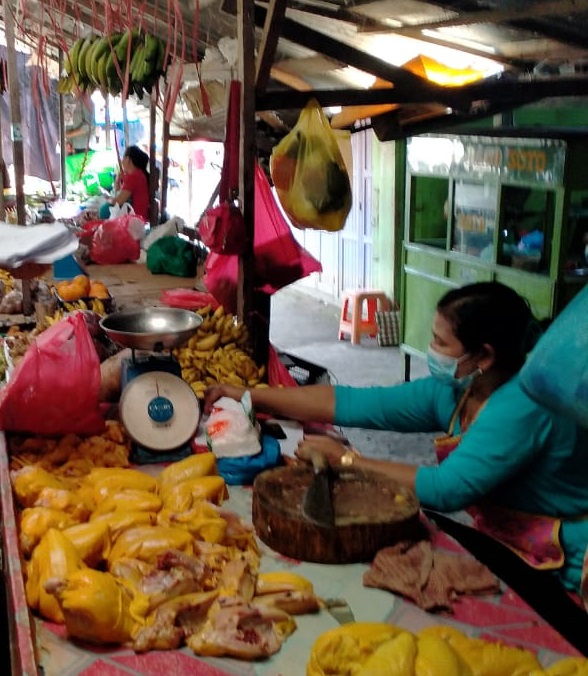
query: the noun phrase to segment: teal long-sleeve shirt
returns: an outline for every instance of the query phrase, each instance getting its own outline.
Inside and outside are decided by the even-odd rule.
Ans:
[[[440,465],[419,467],[416,476],[416,493],[423,506],[446,512],[463,509],[485,498],[496,504],[526,512],[560,517],[563,522],[560,538],[566,555],[566,563],[558,573],[566,586],[578,590],[582,563],[588,539],[588,430],[579,428],[567,418],[551,412],[528,397],[520,386],[518,377],[514,377],[493,393],[466,432],[454,452]],[[335,389],[335,423],[342,426],[410,432],[447,432],[451,418],[462,392],[433,378],[424,378],[390,387],[354,388],[337,385]],[[457,420],[453,433],[460,434],[460,428]]]

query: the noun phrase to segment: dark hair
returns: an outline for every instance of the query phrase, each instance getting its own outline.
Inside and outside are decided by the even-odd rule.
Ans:
[[[149,177],[148,169],[149,159],[149,155],[142,150],[136,145],[132,145],[127,148],[124,154],[124,156],[129,158],[135,167],[141,170]]]
[[[527,301],[510,287],[498,282],[479,282],[448,291],[437,304],[437,311],[451,323],[454,333],[468,353],[474,354],[480,351],[485,343],[494,349],[496,366],[512,375],[520,369],[525,361],[526,355],[538,339],[541,331],[539,324],[535,319]]]

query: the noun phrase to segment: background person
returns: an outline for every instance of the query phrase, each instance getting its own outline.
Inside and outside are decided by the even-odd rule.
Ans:
[[[538,335],[537,325],[526,301],[509,287],[495,282],[483,282],[448,291],[438,303],[428,357],[431,376],[391,387],[363,388],[322,385],[293,388],[251,389],[253,406],[272,415],[344,426],[410,432],[444,432],[435,443],[439,465],[419,466],[352,456],[347,446],[328,436],[307,435],[298,448],[298,457],[308,458],[310,448],[322,452],[334,468],[350,461],[359,468],[380,471],[415,491],[423,507],[447,513],[468,508],[480,530],[505,543],[525,562],[523,569],[553,570],[567,588],[578,592],[588,535],[588,432],[532,400],[521,388],[518,373]],[[206,411],[220,395],[240,399],[244,388],[222,385],[211,387],[205,401]]]
[[[128,146],[121,161],[122,172],[117,179],[117,185],[121,186],[115,196],[102,205],[99,213],[100,219],[108,218],[110,214],[110,207],[116,204],[121,206],[126,202],[130,203],[136,215],[145,221],[149,221],[149,174],[148,170],[149,156],[137,146]]]

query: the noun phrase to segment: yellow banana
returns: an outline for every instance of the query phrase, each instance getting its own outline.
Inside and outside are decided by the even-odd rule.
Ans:
[[[195,349],[199,351],[213,350],[218,344],[220,339],[220,335],[218,333],[214,333],[198,341],[195,346]]]

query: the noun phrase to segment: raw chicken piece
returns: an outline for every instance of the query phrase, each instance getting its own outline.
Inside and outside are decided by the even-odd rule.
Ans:
[[[62,578],[55,578],[45,583],[45,590],[55,596],[63,613],[67,629],[70,636],[94,643],[116,644],[128,642],[141,624],[133,617],[131,608],[133,596],[129,589],[110,574],[86,568]]]
[[[60,510],[43,507],[31,507],[23,510],[20,521],[20,542],[21,550],[25,557],[28,557],[44,535],[51,528],[62,530],[77,523],[73,517]]]
[[[206,614],[218,596],[218,591],[184,594],[162,604],[148,617],[147,624],[138,631],[133,642],[133,649],[137,652],[144,652],[155,649],[162,650],[178,648],[186,635],[201,629],[206,618]]]
[[[48,530],[35,549],[27,568],[26,595],[29,608],[37,609],[42,616],[54,622],[63,623],[64,617],[56,598],[45,590],[45,583],[52,578],[65,579],[69,574],[86,567],[71,541],[59,531],[53,528]]]
[[[216,606],[211,609],[207,622],[202,630],[187,637],[186,643],[197,655],[214,656],[229,656],[249,660],[265,658],[278,652],[284,640],[296,627],[294,620],[285,612],[263,606],[256,606],[239,599],[228,598],[219,598]]]
[[[181,565],[172,551],[159,556],[156,563],[156,568],[141,578],[137,585],[138,590],[149,599],[149,613],[160,605],[177,597],[196,592],[203,591],[203,583],[210,573],[204,564],[191,562],[190,567]]]

